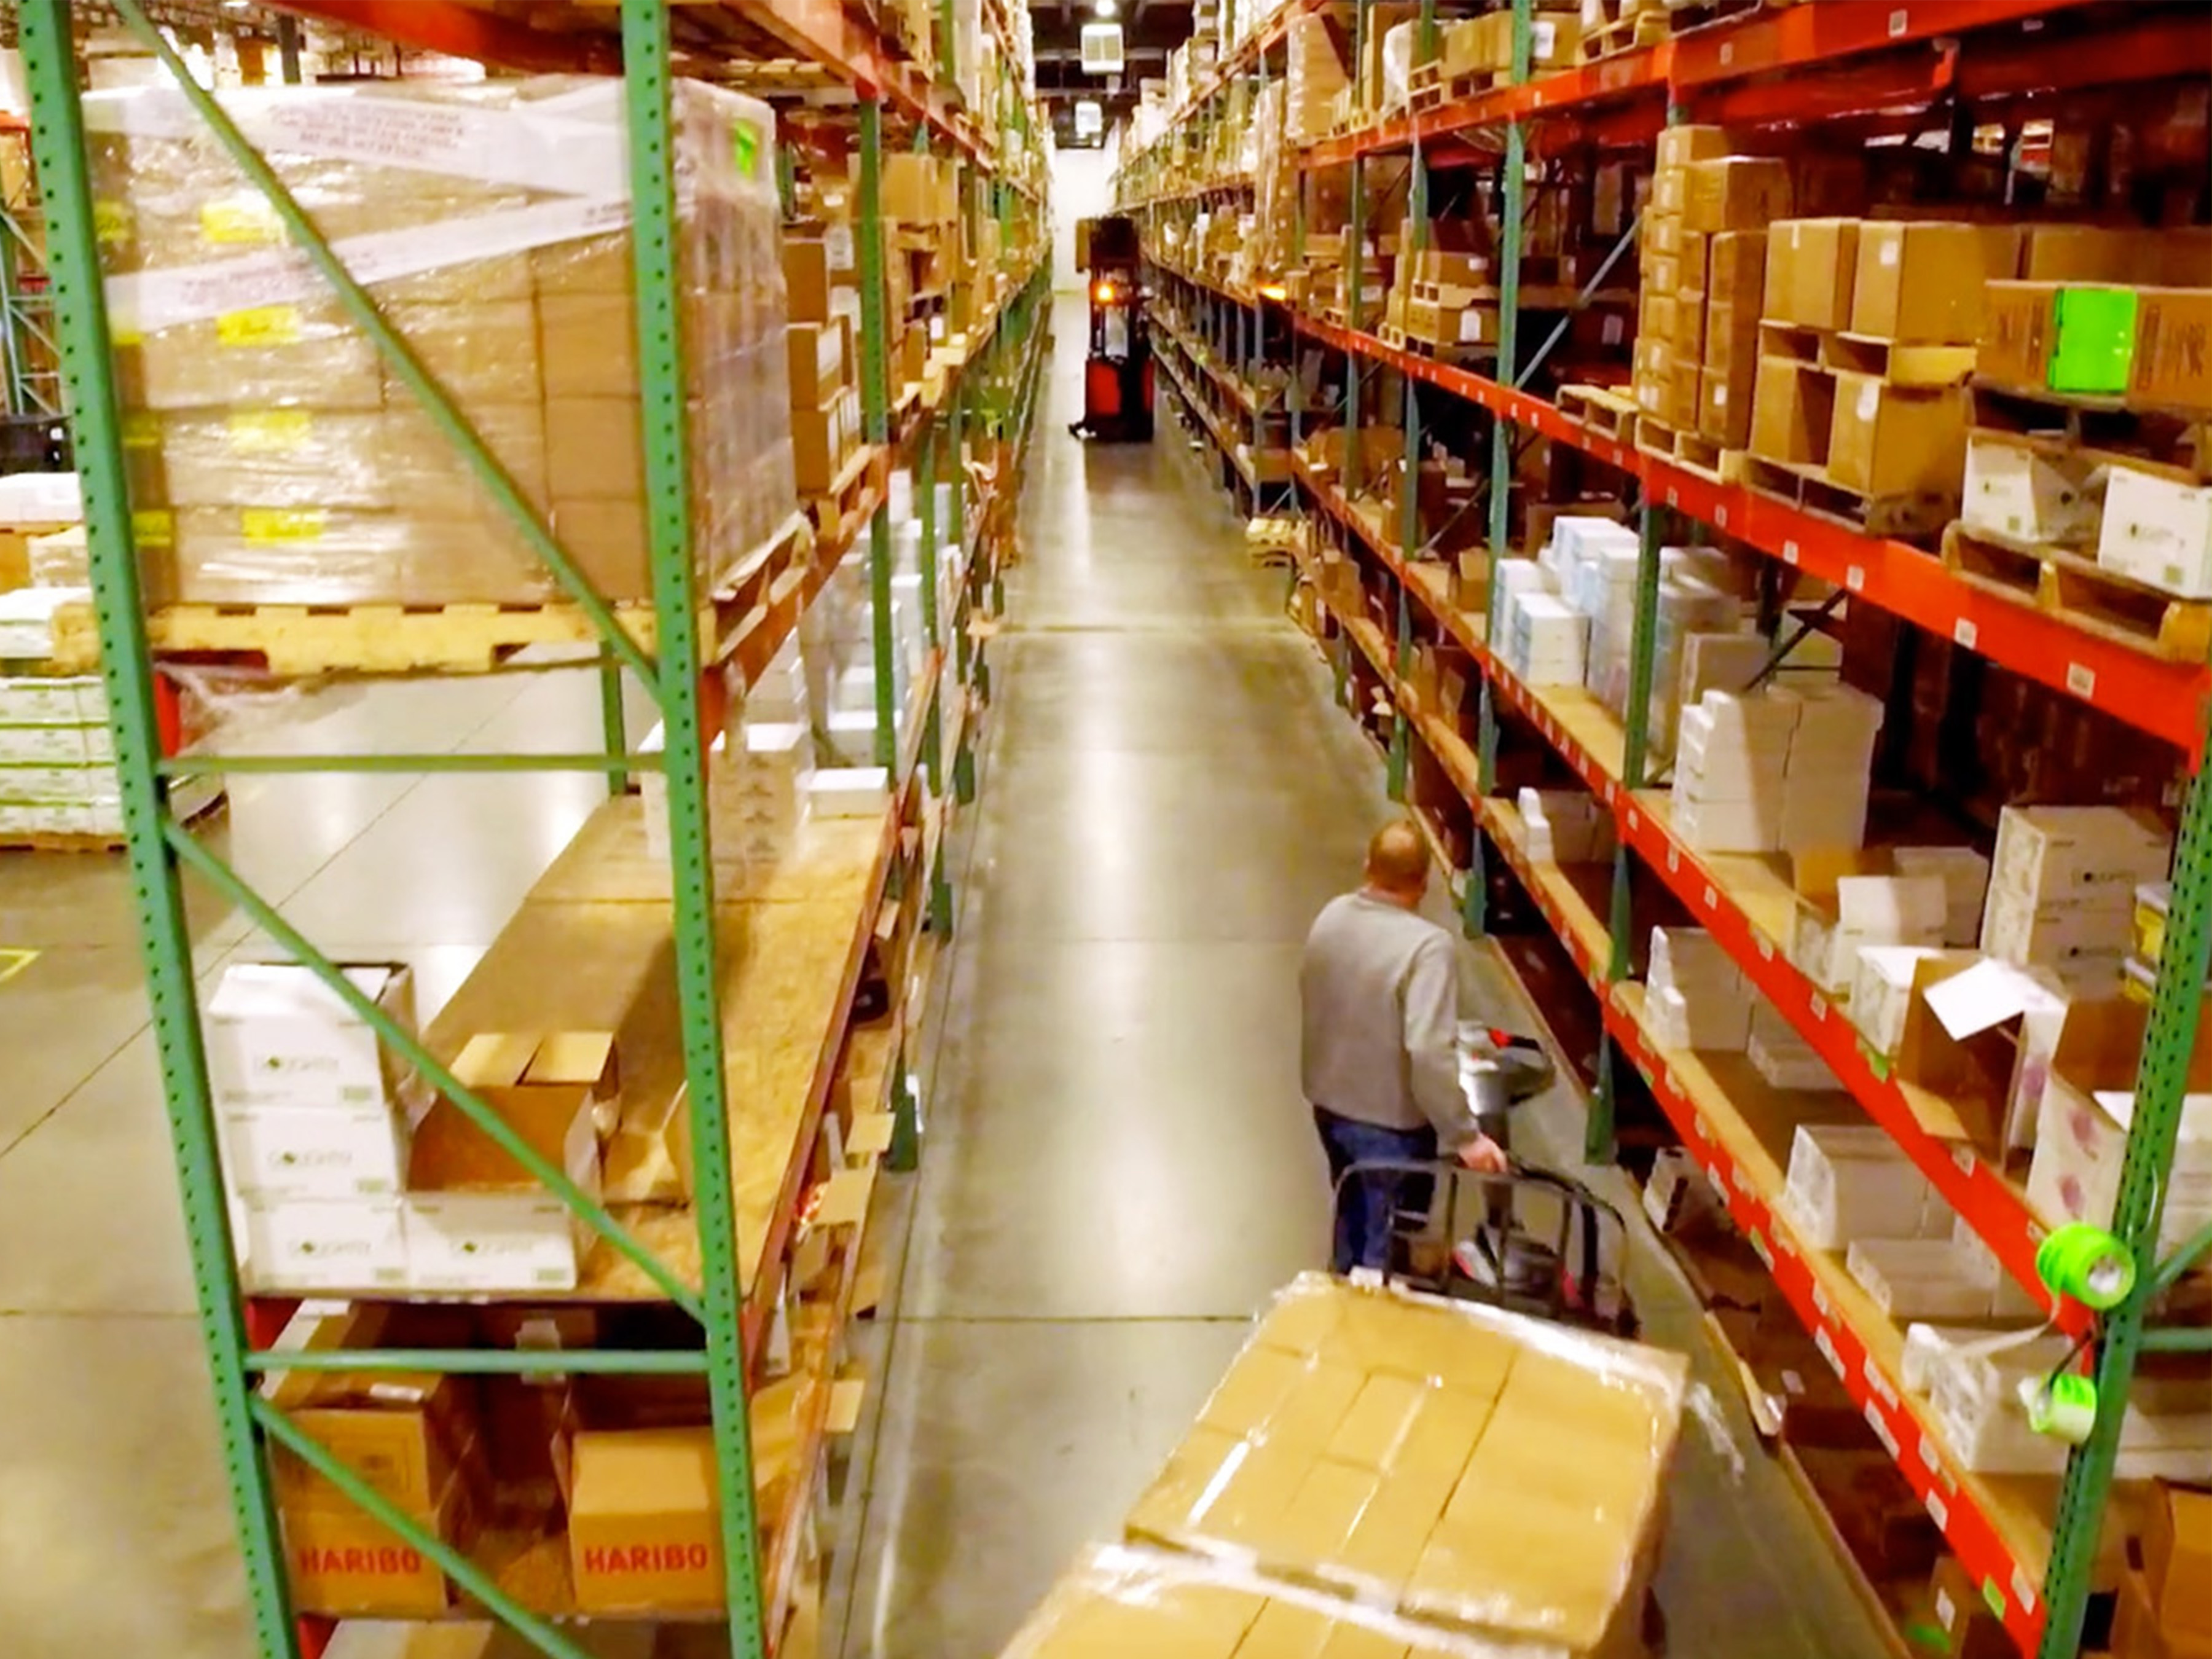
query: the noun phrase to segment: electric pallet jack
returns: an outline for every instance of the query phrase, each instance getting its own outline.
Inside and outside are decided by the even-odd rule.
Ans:
[[[1103,441],[1150,442],[1153,434],[1153,368],[1146,326],[1140,251],[1135,222],[1124,216],[1111,216],[1080,222],[1077,229],[1079,263],[1087,273],[1090,321],[1083,416],[1069,428],[1075,436]]]

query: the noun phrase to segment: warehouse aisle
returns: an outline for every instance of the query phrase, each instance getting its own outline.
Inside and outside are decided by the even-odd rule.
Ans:
[[[1238,523],[1164,418],[1152,447],[1083,447],[1065,434],[1080,404],[1083,307],[1066,299],[1023,524],[1029,564],[1010,584],[1008,626],[991,648],[997,695],[962,901],[944,1044],[927,1094],[933,1109],[887,1346],[878,1430],[859,1466],[867,1490],[844,1629],[843,1659],[981,1659],[997,1651],[1080,1542],[1104,1537],[1187,1426],[1271,1291],[1325,1254],[1325,1173],[1297,1090],[1295,963],[1307,924],[1325,899],[1355,880],[1366,836],[1389,815],[1378,758],[1329,700],[1328,677],[1283,613],[1284,574],[1251,564]],[[1793,1493],[1769,1466],[1736,1476],[1694,1427],[1688,1431],[1666,1589],[1679,1653],[1844,1659],[1883,1652]],[[1660,1339],[1703,1350],[1694,1305],[1647,1241],[1638,1291]],[[1539,1139],[1563,1148],[1573,1103],[1559,1101]]]

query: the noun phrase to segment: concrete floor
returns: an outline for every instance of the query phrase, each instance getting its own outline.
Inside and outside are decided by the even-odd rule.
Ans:
[[[962,907],[922,1174],[893,1197],[905,1267],[895,1313],[869,1331],[879,1401],[860,1452],[835,1615],[849,1659],[986,1659],[1083,1540],[1105,1536],[1218,1379],[1254,1310],[1324,1248],[1323,1170],[1295,1088],[1294,958],[1310,915],[1353,874],[1366,834],[1387,812],[1376,759],[1334,708],[1309,648],[1280,617],[1281,576],[1249,565],[1238,525],[1166,428],[1149,448],[1085,448],[1064,435],[1079,398],[1079,311],[1064,307],[1008,631],[998,642],[983,803],[960,837]],[[0,992],[0,1650],[9,1659],[247,1659],[250,1649],[124,872],[118,860],[0,855],[0,951],[36,951]],[[212,842],[327,950],[413,963],[425,1016],[444,1000],[597,796],[590,778],[357,778],[246,781]],[[1686,1437],[1663,1589],[1680,1652],[1850,1659],[1882,1650],[1790,1492],[1754,1453],[1740,1477],[1698,1430]],[[578,748],[597,738],[594,686],[573,675],[387,686],[285,699],[238,729],[240,747]],[[1697,1348],[1703,1376],[1721,1382],[1681,1285],[1646,1239],[1637,1252],[1638,1297],[1656,1339]],[[238,916],[203,892],[191,905],[202,972],[268,951]],[[1537,1139],[1578,1140],[1571,1102],[1547,1104]],[[1722,1407],[1729,1434],[1750,1445],[1740,1412]]]

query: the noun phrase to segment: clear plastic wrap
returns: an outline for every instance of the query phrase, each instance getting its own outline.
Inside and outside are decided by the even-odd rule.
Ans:
[[[1000,1659],[1124,1659],[1146,1654],[1172,1655],[1176,1659],[1538,1659],[1558,1650],[1516,1643],[1504,1646],[1419,1623],[1308,1588],[1269,1583],[1218,1561],[1124,1546],[1086,1548],[1002,1653]]]
[[[1661,1488],[1679,1431],[1687,1366],[1680,1356],[1482,1307],[1307,1273],[1282,1292],[1176,1453],[1127,1518],[1128,1537],[1188,1549],[1269,1576],[1328,1588],[1362,1603],[1498,1639],[1540,1643],[1572,1655],[1605,1654],[1635,1639],[1662,1513]]]
[[[557,596],[557,584],[284,233],[274,212],[170,88],[140,88],[88,97],[99,219],[149,592],[163,600],[233,603],[531,603]],[[618,82],[547,77],[459,89],[408,84],[227,93],[224,104],[579,564],[611,599],[650,598],[623,101]],[[679,82],[675,100],[678,271],[690,418],[693,565],[707,583],[774,535],[794,511],[773,112],[736,94]]]

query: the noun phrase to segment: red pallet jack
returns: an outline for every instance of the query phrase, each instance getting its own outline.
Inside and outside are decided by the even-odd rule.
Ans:
[[[1079,262],[1089,276],[1089,349],[1085,368],[1084,416],[1069,428],[1074,436],[1101,441],[1149,442],[1153,435],[1153,368],[1146,325],[1140,252],[1135,222],[1124,216],[1112,216],[1080,222],[1078,228]]]

